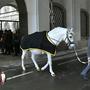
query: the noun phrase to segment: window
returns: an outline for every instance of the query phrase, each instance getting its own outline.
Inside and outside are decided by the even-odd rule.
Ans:
[[[12,6],[3,6],[0,10],[0,24],[1,22],[0,27],[1,25],[0,29],[4,30],[8,29],[7,30],[11,29],[11,31],[14,31],[19,28],[19,13],[17,9]]]

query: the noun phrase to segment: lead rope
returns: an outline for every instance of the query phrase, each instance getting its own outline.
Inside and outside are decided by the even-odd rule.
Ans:
[[[87,64],[89,62],[85,62],[81,61],[81,60],[78,55],[76,50],[74,46],[74,51],[78,61],[84,64]]]

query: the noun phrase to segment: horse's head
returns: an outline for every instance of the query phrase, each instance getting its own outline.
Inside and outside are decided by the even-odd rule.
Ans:
[[[71,49],[75,47],[74,39],[74,35],[73,28],[69,28],[71,29],[68,29],[66,35],[66,39],[65,40],[70,50]]]
[[[73,48],[75,46],[74,41],[74,35],[73,28],[67,29],[68,28],[57,27],[55,28],[48,33],[48,36],[50,40],[54,43],[54,45],[58,46],[61,41],[66,41],[64,42],[68,45],[69,49]]]

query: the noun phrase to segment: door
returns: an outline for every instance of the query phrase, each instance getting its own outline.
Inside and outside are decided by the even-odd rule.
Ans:
[[[89,35],[89,17],[88,12],[84,11],[86,10],[82,10],[80,11],[81,15],[81,39],[87,39]]]

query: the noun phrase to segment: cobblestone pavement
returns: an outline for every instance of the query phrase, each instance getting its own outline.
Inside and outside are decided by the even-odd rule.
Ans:
[[[4,86],[0,87],[0,90],[90,90],[90,73],[88,74],[89,79],[87,81],[82,79],[82,77],[80,75],[81,70],[85,67],[85,65],[80,63],[77,61],[71,61],[73,62],[68,62],[64,64],[60,64],[59,62],[57,63],[53,63],[53,67],[55,74],[56,72],[56,77],[51,77],[51,76],[48,71],[48,69],[42,72],[37,72],[35,68],[34,67],[30,67],[30,65],[25,66],[27,67],[26,73],[25,71],[23,75],[21,68],[16,68],[10,69],[5,72],[7,77],[7,80]],[[85,59],[87,58],[82,58]],[[40,66],[42,66],[41,64]]]

